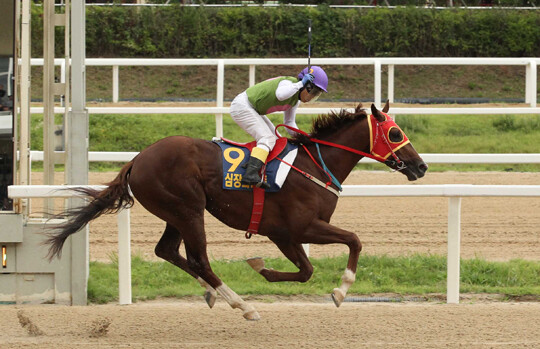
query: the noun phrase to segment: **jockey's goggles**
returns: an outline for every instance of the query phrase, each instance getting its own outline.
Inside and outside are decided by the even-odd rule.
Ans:
[[[317,100],[321,94],[322,94],[323,90],[317,86],[311,83],[309,83],[306,85],[306,89],[310,97],[309,100],[309,102],[313,102]]]

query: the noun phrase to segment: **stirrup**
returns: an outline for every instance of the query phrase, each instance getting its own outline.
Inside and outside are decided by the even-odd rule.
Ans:
[[[254,186],[258,188],[265,189],[270,189],[271,185],[266,182],[265,182],[261,179],[262,180],[254,185]]]
[[[241,180],[241,184],[246,185],[253,185],[255,186],[259,184],[263,180],[260,178],[253,178],[249,180],[247,180],[246,176],[243,176]]]
[[[265,164],[259,158],[250,157],[246,165],[246,170],[241,180],[241,184],[247,185],[251,185],[265,189],[269,188],[268,184],[264,182],[264,172]],[[262,177],[261,174],[261,168],[262,170]]]
[[[255,187],[264,189],[268,189],[272,186],[266,182],[265,182],[261,179],[258,181],[250,181],[248,182],[243,180],[242,178],[241,184],[247,185],[251,185]]]

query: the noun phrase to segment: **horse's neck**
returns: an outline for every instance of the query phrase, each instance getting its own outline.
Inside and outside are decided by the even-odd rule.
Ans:
[[[345,180],[354,168],[355,166],[362,157],[362,156],[355,154],[349,152],[345,150],[336,148],[331,148],[328,146],[321,146],[321,151],[322,157],[326,165],[330,171],[341,184]]]
[[[339,182],[342,183],[347,177],[361,158],[362,156],[343,149],[324,145],[319,145],[322,157],[326,165]],[[360,131],[357,124],[347,130],[345,131],[338,131],[335,133],[324,138],[325,141],[331,142],[365,152],[369,152],[369,133]]]

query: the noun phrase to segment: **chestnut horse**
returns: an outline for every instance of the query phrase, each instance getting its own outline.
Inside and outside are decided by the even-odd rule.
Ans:
[[[92,197],[88,205],[66,212],[67,221],[52,232],[47,241],[50,246],[49,257],[59,256],[66,238],[103,213],[110,213],[132,205],[135,198],[149,211],[166,222],[166,228],[155,249],[156,255],[177,266],[198,280],[205,289],[205,299],[212,308],[218,293],[234,308],[240,308],[247,320],[259,320],[258,312],[218,278],[212,270],[208,259],[204,219],[204,209],[230,227],[245,231],[249,225],[253,203],[251,191],[235,191],[223,189],[221,150],[214,142],[181,136],[171,136],[149,146],[122,168],[116,178],[102,191],[85,188],[76,189],[81,193]],[[248,260],[250,266],[269,281],[309,281],[313,268],[302,246],[303,243],[325,244],[340,243],[347,245],[350,251],[346,270],[342,278],[342,285],[331,293],[336,306],[340,305],[354,280],[360,251],[362,246],[356,234],[333,226],[329,222],[337,203],[338,195],[310,181],[299,171],[292,170],[280,191],[266,194],[263,216],[259,228],[259,234],[268,237],[299,270],[295,272],[282,272],[265,268],[263,259],[257,258]],[[315,118],[311,136],[299,134],[291,141],[301,145],[293,166],[322,180],[328,179],[326,172],[331,172],[341,184],[363,156],[374,157],[372,132],[380,133],[388,154],[379,160],[408,177],[411,181],[424,176],[427,166],[399,128],[386,114],[388,107],[388,101],[381,112],[371,105],[373,119],[359,106],[351,113],[344,110]],[[317,154],[317,142],[321,143],[320,152],[328,171],[323,171],[305,151]],[[384,131],[380,126],[388,120],[394,125]],[[179,249],[184,240],[186,257],[180,256]],[[391,146],[401,143],[399,149]]]

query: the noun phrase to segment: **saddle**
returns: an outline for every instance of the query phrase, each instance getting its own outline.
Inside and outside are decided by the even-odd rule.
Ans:
[[[245,237],[249,239],[254,234],[258,233],[259,224],[262,216],[264,205],[265,192],[275,192],[279,191],[285,180],[291,168],[278,159],[285,160],[292,165],[297,153],[297,146],[288,143],[287,138],[279,138],[276,143],[272,151],[268,155],[263,171],[263,175],[270,188],[264,189],[242,184],[241,181],[242,176],[245,172],[243,165],[247,163],[252,149],[256,146],[256,142],[241,143],[226,139],[222,137],[220,141],[214,141],[222,150],[223,182],[223,188],[230,190],[253,190],[253,208],[249,226]]]
[[[253,186],[241,184],[241,179],[245,172],[245,164],[247,164],[251,151],[256,145],[255,141],[247,143],[241,143],[222,138],[214,142],[219,145],[222,150],[223,182],[223,189],[232,190],[251,190]],[[276,141],[275,146],[268,156],[262,172],[265,177],[265,181],[271,186],[266,192],[275,192],[279,191],[285,180],[290,170],[290,166],[284,166],[281,161],[275,159],[279,156],[282,159],[287,159],[291,164],[296,156],[297,150],[297,146],[288,143],[287,138],[281,138]]]
[[[288,143],[286,138],[278,138],[274,147],[267,157],[266,163],[270,162],[278,156],[286,147]],[[256,141],[249,142],[245,143],[241,143],[237,142],[221,137],[222,141],[229,144],[248,149],[251,154],[252,149],[257,145]]]

